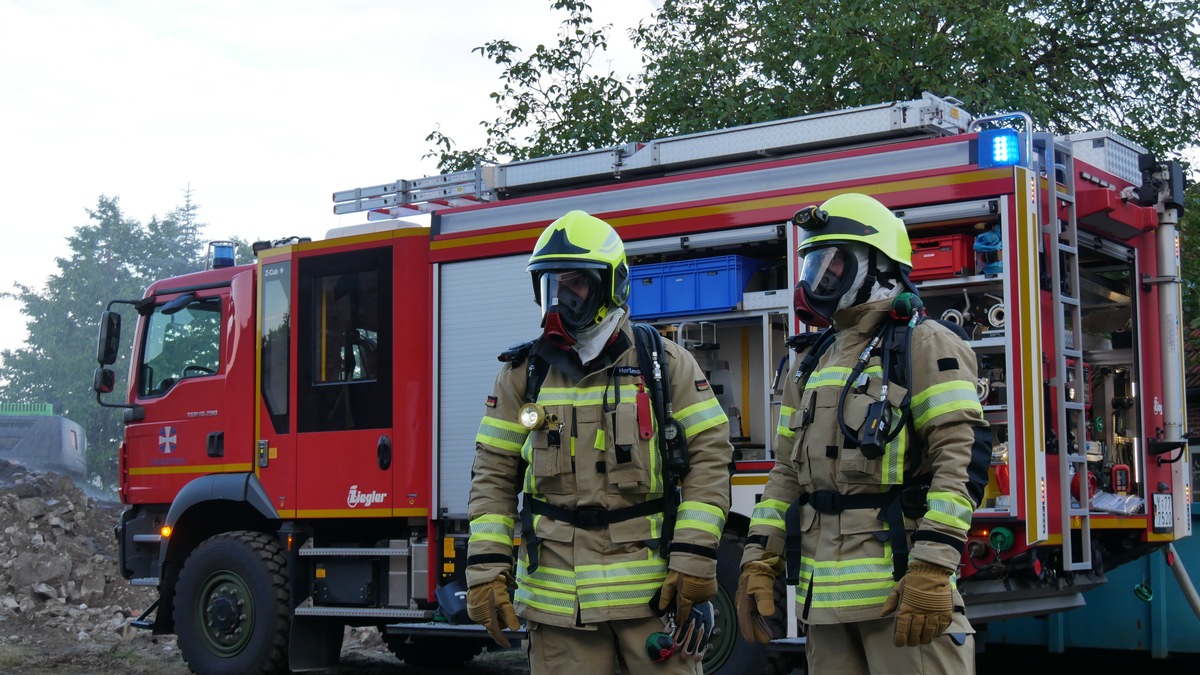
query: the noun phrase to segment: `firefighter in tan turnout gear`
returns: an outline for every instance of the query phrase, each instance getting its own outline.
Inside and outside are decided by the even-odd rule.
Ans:
[[[528,622],[531,675],[611,675],[619,663],[621,673],[698,673],[712,623],[711,597],[715,594],[717,549],[729,507],[731,445],[727,418],[691,353],[630,322],[625,313],[631,285],[623,242],[609,224],[581,211],[571,211],[548,226],[538,240],[528,266],[542,314],[542,336],[506,352],[477,435],[469,502],[468,611],[503,646],[510,644],[501,629],[518,629],[518,615]],[[522,538],[511,597],[514,537],[518,524]],[[670,405],[665,416],[661,402],[669,395]]]
[[[973,514],[986,484],[991,441],[976,391],[976,358],[967,341],[939,322],[925,319],[911,281],[911,248],[904,224],[876,199],[860,194],[843,194],[798,212],[793,221],[802,228],[800,274],[794,297],[798,318],[810,325],[829,327],[792,367],[786,385],[777,434],[777,457],[761,499],[754,509],[736,599],[740,630],[746,640],[769,641],[775,578],[786,570],[796,589],[797,614],[805,629],[809,673],[973,674],[975,640],[954,577]]]

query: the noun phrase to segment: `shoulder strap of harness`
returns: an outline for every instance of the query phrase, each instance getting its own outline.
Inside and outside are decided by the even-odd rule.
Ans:
[[[679,505],[681,501],[681,482],[690,469],[690,456],[687,451],[686,434],[682,426],[672,417],[671,390],[669,367],[661,335],[652,325],[638,323],[634,325],[639,364],[643,376],[651,387],[653,413],[658,424],[658,443],[662,459],[661,467],[664,490],[663,525],[659,544],[661,555],[665,558],[671,545]]]
[[[511,346],[497,357],[499,361],[510,364],[514,369],[519,367],[528,359],[526,367],[526,385],[523,401],[527,403],[536,401],[542,383],[548,370],[548,363],[542,358],[532,352],[537,342],[537,338]]]

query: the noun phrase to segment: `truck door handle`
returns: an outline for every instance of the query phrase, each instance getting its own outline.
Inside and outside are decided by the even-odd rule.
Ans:
[[[378,465],[381,470],[386,470],[390,467],[392,459],[392,453],[389,436],[383,435],[379,437],[377,444],[377,457]]]
[[[207,435],[206,449],[208,457],[224,457],[224,452],[223,431],[211,432]]]

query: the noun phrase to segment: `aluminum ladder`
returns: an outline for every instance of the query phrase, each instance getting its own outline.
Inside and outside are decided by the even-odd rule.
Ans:
[[[1085,375],[1083,356],[1083,330],[1074,155],[1069,142],[1058,142],[1050,133],[1034,134],[1033,144],[1040,170],[1039,213],[1052,301],[1054,346],[1053,353],[1053,375],[1050,384],[1056,417],[1055,422],[1062,531],[1062,567],[1064,571],[1092,571],[1092,558],[1089,483],[1086,449],[1087,427],[1086,401],[1091,394]],[[1071,496],[1072,477],[1077,475],[1079,496],[1077,501]]]

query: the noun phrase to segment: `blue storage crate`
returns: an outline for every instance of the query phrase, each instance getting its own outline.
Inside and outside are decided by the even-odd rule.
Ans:
[[[760,261],[737,254],[691,260],[633,266],[630,271],[631,289],[629,304],[631,318],[653,318],[728,311],[736,308],[742,300],[743,293],[752,276],[765,266]]]

